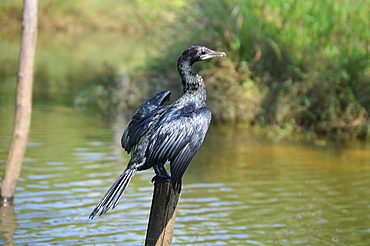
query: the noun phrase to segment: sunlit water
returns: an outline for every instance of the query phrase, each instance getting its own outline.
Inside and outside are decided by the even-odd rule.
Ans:
[[[324,146],[316,146],[312,144],[265,141],[242,130],[212,127],[208,133],[206,141],[190,165],[184,178],[184,186],[178,209],[173,245],[370,245],[370,145],[362,142],[328,143]],[[0,235],[0,245],[143,245],[145,237],[153,187],[150,181],[154,174],[152,170],[137,173],[118,207],[101,217],[89,220],[88,215],[106,190],[125,167],[129,157],[120,148],[119,139],[126,122],[106,123],[93,116],[87,116],[72,108],[36,106],[33,115],[33,122],[26,157],[13,206],[1,208]],[[0,107],[0,145],[0,170],[5,163],[12,125],[12,107]]]

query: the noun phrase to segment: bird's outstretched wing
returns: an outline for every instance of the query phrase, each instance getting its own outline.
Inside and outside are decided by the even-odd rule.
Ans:
[[[158,93],[139,108],[133,116],[127,126],[125,130],[121,139],[121,144],[124,149],[129,153],[133,150],[138,143],[142,137],[147,131],[149,127],[151,122],[164,111],[166,107],[162,106],[164,102],[169,100],[172,91],[167,90]]]
[[[147,162],[162,164],[168,159],[170,162],[171,176],[172,184],[177,185],[180,181],[191,160],[201,145],[203,141],[209,126],[211,118],[211,113],[209,108],[205,107],[197,109],[191,105],[176,111],[171,117],[165,117],[157,123],[156,133],[151,137],[147,154]]]

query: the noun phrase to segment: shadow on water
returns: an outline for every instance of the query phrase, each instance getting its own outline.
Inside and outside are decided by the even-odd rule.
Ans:
[[[370,245],[370,223],[370,145],[366,142],[329,142],[325,145],[317,145],[307,142],[274,142],[254,135],[243,129],[211,126],[203,145],[191,163],[183,179],[183,189],[178,208],[173,245]],[[120,138],[127,122],[123,119],[118,119],[114,122],[104,121],[96,114],[88,115],[66,105],[62,98],[68,94],[69,87],[51,79],[59,76],[47,76],[45,80],[50,86],[45,93],[51,98],[35,104],[28,147],[13,206],[1,208],[0,235],[0,244],[12,245],[143,245],[152,196],[153,187],[150,181],[155,172],[149,170],[136,175],[117,208],[94,220],[88,220],[88,216],[96,203],[125,167],[129,158],[120,148]],[[0,80],[0,170],[4,166],[11,135],[13,114],[13,98],[3,94],[14,89],[14,79],[8,71]],[[57,63],[58,58],[50,57],[51,71],[44,74],[58,73],[58,67],[65,71],[89,71],[69,63],[79,64],[77,57],[86,62],[91,59],[102,65],[99,54],[93,55],[95,47],[80,47],[71,43],[69,48],[62,52],[60,46],[49,44],[49,54],[59,53],[62,64]],[[101,57],[116,59],[118,51],[113,52],[116,44],[105,44],[108,55],[101,51]],[[2,61],[9,59],[12,48],[3,41],[2,48],[8,45],[7,54],[1,57]],[[115,66],[123,65],[125,61],[118,61]],[[47,51],[39,52],[47,57]],[[79,83],[75,88],[84,87]],[[73,54],[73,59],[67,54]]]

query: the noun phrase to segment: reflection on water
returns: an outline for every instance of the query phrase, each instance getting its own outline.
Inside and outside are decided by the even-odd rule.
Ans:
[[[306,143],[272,142],[254,136],[243,130],[211,127],[204,144],[192,162],[184,178],[184,185],[177,216],[174,240],[174,245],[370,245],[370,144],[361,142],[329,143],[325,146],[317,146]],[[29,245],[142,245],[144,241],[153,187],[150,181],[154,174],[151,170],[137,173],[117,208],[94,220],[88,220],[88,215],[105,191],[125,167],[129,157],[119,147],[119,138],[125,126],[125,122],[103,123],[95,117],[83,115],[73,109],[50,106],[46,107],[36,106],[34,110],[32,129],[25,161],[19,182],[14,206],[1,208],[0,227],[0,244]],[[7,148],[10,140],[12,108],[3,106],[0,110],[0,170],[5,163]]]

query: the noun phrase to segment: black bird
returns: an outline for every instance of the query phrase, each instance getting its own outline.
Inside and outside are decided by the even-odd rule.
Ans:
[[[172,104],[167,106],[163,106],[164,102],[169,99],[171,93],[169,90],[160,92],[139,108],[133,116],[123,134],[121,141],[122,147],[129,153],[133,153],[126,169],[115,182],[96,206],[88,218],[92,219],[100,211],[99,216],[116,207],[131,179],[137,171],[154,168],[156,175],[153,180],[164,178],[171,178],[171,182],[174,188],[181,184],[181,179],[191,160],[201,145],[208,129],[211,119],[211,111],[206,105],[206,92],[204,82],[201,76],[193,72],[191,68],[193,63],[215,57],[227,56],[224,52],[217,52],[202,46],[192,46],[185,50],[178,60],[177,67],[182,80],[182,87],[185,94]],[[164,164],[168,159],[170,163],[171,177],[165,169]]]

